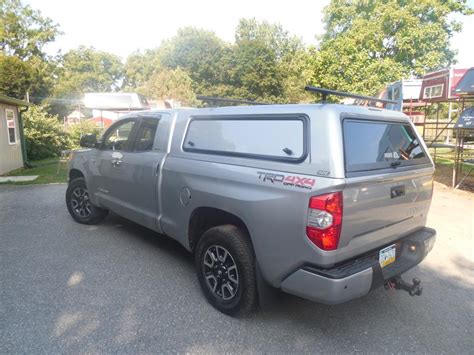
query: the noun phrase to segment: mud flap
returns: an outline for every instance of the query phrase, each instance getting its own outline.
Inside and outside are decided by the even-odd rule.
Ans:
[[[279,294],[279,290],[269,285],[264,279],[261,272],[258,261],[256,267],[256,272],[257,288],[259,305],[260,309],[267,309],[271,307],[276,302],[278,294]]]

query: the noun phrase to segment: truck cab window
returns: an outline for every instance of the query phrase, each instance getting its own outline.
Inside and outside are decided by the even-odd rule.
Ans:
[[[159,120],[155,119],[144,119],[141,123],[138,131],[134,147],[134,150],[139,152],[148,151],[152,150],[156,132]]]
[[[110,130],[105,133],[103,141],[103,150],[124,151],[129,150],[130,144],[131,133],[135,124],[135,121],[126,121],[122,123],[111,127]]]

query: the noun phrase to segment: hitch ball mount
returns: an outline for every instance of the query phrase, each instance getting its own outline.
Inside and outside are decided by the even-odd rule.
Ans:
[[[423,291],[423,287],[419,284],[421,284],[421,281],[417,278],[413,278],[412,282],[414,283],[412,284],[408,283],[405,281],[399,276],[397,276],[387,281],[384,286],[386,290],[393,289],[402,290],[407,292],[412,296],[420,296]]]

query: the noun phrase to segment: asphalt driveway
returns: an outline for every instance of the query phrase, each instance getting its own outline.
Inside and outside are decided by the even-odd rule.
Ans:
[[[0,353],[31,353],[203,352],[325,352],[374,352],[472,353],[474,344],[474,237],[473,233],[474,201],[472,194],[452,191],[437,184],[428,226],[438,229],[437,245],[426,261],[408,273],[407,278],[419,276],[425,289],[422,297],[412,297],[403,292],[389,292],[379,289],[363,298],[338,306],[324,306],[283,294],[270,307],[248,317],[236,319],[221,314],[208,305],[201,293],[194,271],[192,256],[174,241],[113,215],[97,226],[86,226],[75,223],[67,213],[64,202],[65,185],[40,185],[36,186],[0,186]]]

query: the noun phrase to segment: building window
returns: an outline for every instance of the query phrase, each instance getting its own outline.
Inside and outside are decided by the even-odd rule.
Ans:
[[[443,96],[443,94],[444,84],[440,84],[432,86],[426,87],[425,86],[423,97],[425,99],[438,98]]]
[[[17,144],[16,127],[15,116],[14,111],[10,109],[5,110],[6,114],[7,132],[8,134],[9,144]]]

